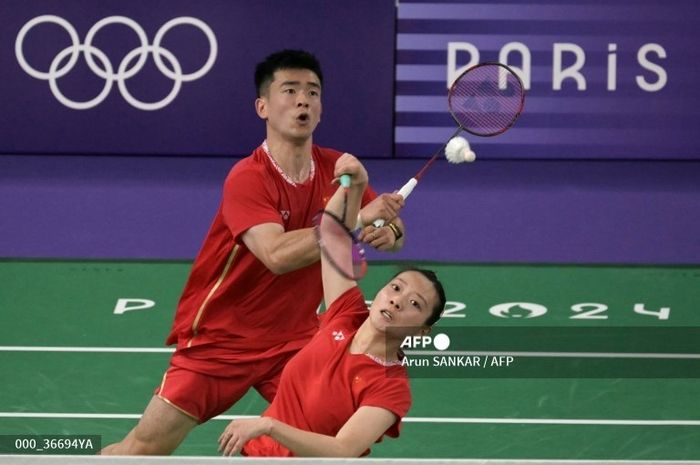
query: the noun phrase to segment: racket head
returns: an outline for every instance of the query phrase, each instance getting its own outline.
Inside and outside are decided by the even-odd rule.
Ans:
[[[345,278],[356,281],[364,277],[367,271],[367,261],[363,245],[352,232],[335,214],[325,210],[318,213],[314,218],[314,229],[321,252],[331,266]]]
[[[475,65],[464,72],[453,82],[448,95],[448,104],[450,113],[461,129],[475,135],[489,137],[501,134],[513,126],[524,108],[525,91],[521,80],[512,69],[501,63],[489,62]]]

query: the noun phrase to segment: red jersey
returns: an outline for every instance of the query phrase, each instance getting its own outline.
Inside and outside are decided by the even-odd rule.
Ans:
[[[359,288],[354,287],[335,300],[322,318],[320,330],[307,345],[294,356],[284,368],[275,398],[263,415],[277,419],[293,427],[334,437],[351,416],[362,406],[372,406],[384,408],[394,413],[398,419],[384,434],[398,438],[400,420],[409,410],[411,403],[410,391],[406,369],[399,364],[386,365],[364,354],[350,354],[349,347],[356,332],[368,315],[368,310]],[[292,456],[292,452],[268,436],[261,436],[250,441],[244,446],[243,453],[250,456]]]
[[[224,364],[258,356],[263,352],[298,350],[316,333],[319,324],[316,311],[322,299],[320,261],[306,267],[276,276],[245,246],[240,236],[252,226],[265,223],[278,223],[287,231],[311,227],[313,218],[338,188],[332,182],[335,163],[342,153],[313,145],[312,151],[312,174],[304,184],[296,184],[288,179],[262,145],[233,167],[225,180],[222,201],[200,251],[195,260],[178,305],[171,332],[167,340],[168,346],[177,342],[176,356],[185,354],[201,363],[197,364],[198,371],[215,371]],[[363,205],[377,196],[368,188],[363,198]]]

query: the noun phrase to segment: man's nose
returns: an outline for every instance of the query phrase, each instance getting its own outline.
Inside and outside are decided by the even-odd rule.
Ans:
[[[304,92],[302,91],[297,93],[297,107],[308,107],[309,105],[309,100],[308,95]]]

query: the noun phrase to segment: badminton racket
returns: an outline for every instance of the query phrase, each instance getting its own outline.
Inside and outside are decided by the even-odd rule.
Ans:
[[[513,126],[524,108],[524,89],[521,79],[505,64],[488,62],[475,65],[464,72],[455,80],[448,92],[448,110],[458,126],[455,132],[433,155],[414,177],[409,180],[397,193],[405,199],[409,196],[419,181],[443,151],[451,140],[464,131],[477,136],[490,137],[500,135]],[[471,160],[464,155],[454,160],[451,156],[449,161],[473,161],[473,153]],[[375,227],[382,227],[385,222],[382,218],[373,223]]]
[[[350,185],[350,175],[340,175],[340,184],[344,191],[343,205],[340,218],[330,211],[321,211],[314,217],[314,229],[321,252],[328,263],[332,266],[344,277],[351,280],[360,280],[367,272],[367,263],[362,243],[353,232],[346,225],[347,203],[348,189]]]

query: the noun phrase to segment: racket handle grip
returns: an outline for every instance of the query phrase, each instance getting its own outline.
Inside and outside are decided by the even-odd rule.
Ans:
[[[405,200],[409,196],[417,184],[418,180],[414,178],[411,178],[398,192],[398,194],[402,196]]]
[[[417,178],[411,178],[407,183],[403,185],[397,193],[405,199],[411,194],[418,182]],[[373,225],[377,228],[384,226],[385,220],[380,218],[374,221]]]
[[[339,179],[340,185],[344,188],[349,188],[351,184],[351,176],[347,174],[342,174]]]

